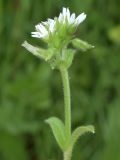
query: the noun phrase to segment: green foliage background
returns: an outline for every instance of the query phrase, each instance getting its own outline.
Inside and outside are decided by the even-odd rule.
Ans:
[[[63,6],[69,7],[71,11],[78,14],[84,11],[87,15],[87,18],[85,22],[81,24],[76,34],[80,38],[87,41],[95,46],[95,49],[86,53],[80,53],[76,54],[73,64],[69,72],[71,85],[72,99],[72,122],[73,130],[77,125],[94,124],[96,129],[96,134],[83,136],[79,141],[75,148],[73,156],[73,160],[120,160],[120,1],[118,0],[45,0],[0,0],[0,160],[53,160],[62,159],[61,152],[57,146],[50,129],[44,122],[45,119],[51,116],[57,116],[63,119],[63,96],[61,80],[59,73],[56,71],[52,71],[48,65],[40,61],[21,47],[21,43],[26,39],[33,44],[44,45],[37,39],[31,38],[30,32],[34,30],[34,26],[41,21],[43,21],[47,18],[57,16],[61,10]]]

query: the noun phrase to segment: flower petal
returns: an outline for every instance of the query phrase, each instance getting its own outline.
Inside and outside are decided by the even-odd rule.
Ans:
[[[87,15],[83,13],[81,14],[76,18],[75,23],[77,25],[78,25],[85,20],[86,16]]]
[[[58,18],[58,21],[61,22],[62,22],[63,18],[63,14],[61,12]]]
[[[70,20],[70,12],[68,8],[67,9],[67,17],[68,23]]]
[[[63,16],[66,17],[67,13],[67,9],[63,7]]]
[[[70,24],[71,24],[75,22],[75,13],[73,13],[70,18]]]
[[[32,37],[41,38],[41,34],[38,32],[31,32],[31,35]]]

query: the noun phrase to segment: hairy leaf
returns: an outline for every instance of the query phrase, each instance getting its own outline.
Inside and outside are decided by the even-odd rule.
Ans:
[[[59,119],[55,117],[52,117],[46,120],[46,121],[50,126],[52,130],[56,140],[61,149],[64,150],[66,145],[65,141],[66,143],[66,140],[65,127],[62,121]]]
[[[75,129],[74,133],[73,131],[71,142],[72,146],[75,144],[80,136],[88,132],[95,133],[95,131],[94,126],[90,125],[86,126],[81,126]]]

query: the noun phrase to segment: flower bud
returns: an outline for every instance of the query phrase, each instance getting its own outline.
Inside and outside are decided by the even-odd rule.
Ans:
[[[74,48],[75,46],[75,48],[83,51],[88,51],[86,50],[91,49],[95,47],[90,44],[80,39],[76,38],[72,40],[72,44]]]

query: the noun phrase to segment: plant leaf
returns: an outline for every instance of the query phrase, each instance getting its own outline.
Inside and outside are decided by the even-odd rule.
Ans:
[[[71,142],[72,146],[76,143],[79,137],[88,132],[95,133],[95,131],[94,126],[90,125],[86,126],[81,126],[75,129],[76,130],[72,133],[72,137]]]
[[[62,121],[59,119],[55,117],[52,117],[48,119],[44,122],[47,122],[50,126],[52,130],[56,140],[58,144],[62,150],[65,150],[66,142],[66,138],[65,127]]]
[[[49,58],[47,54],[47,50],[40,48],[34,46],[30,44],[26,41],[23,41],[25,42],[21,45],[24,47],[31,53],[37,57],[41,59],[44,59],[46,62]]]
[[[66,66],[68,69],[71,65],[75,54],[75,50],[71,49],[67,49],[65,53],[65,58]]]

